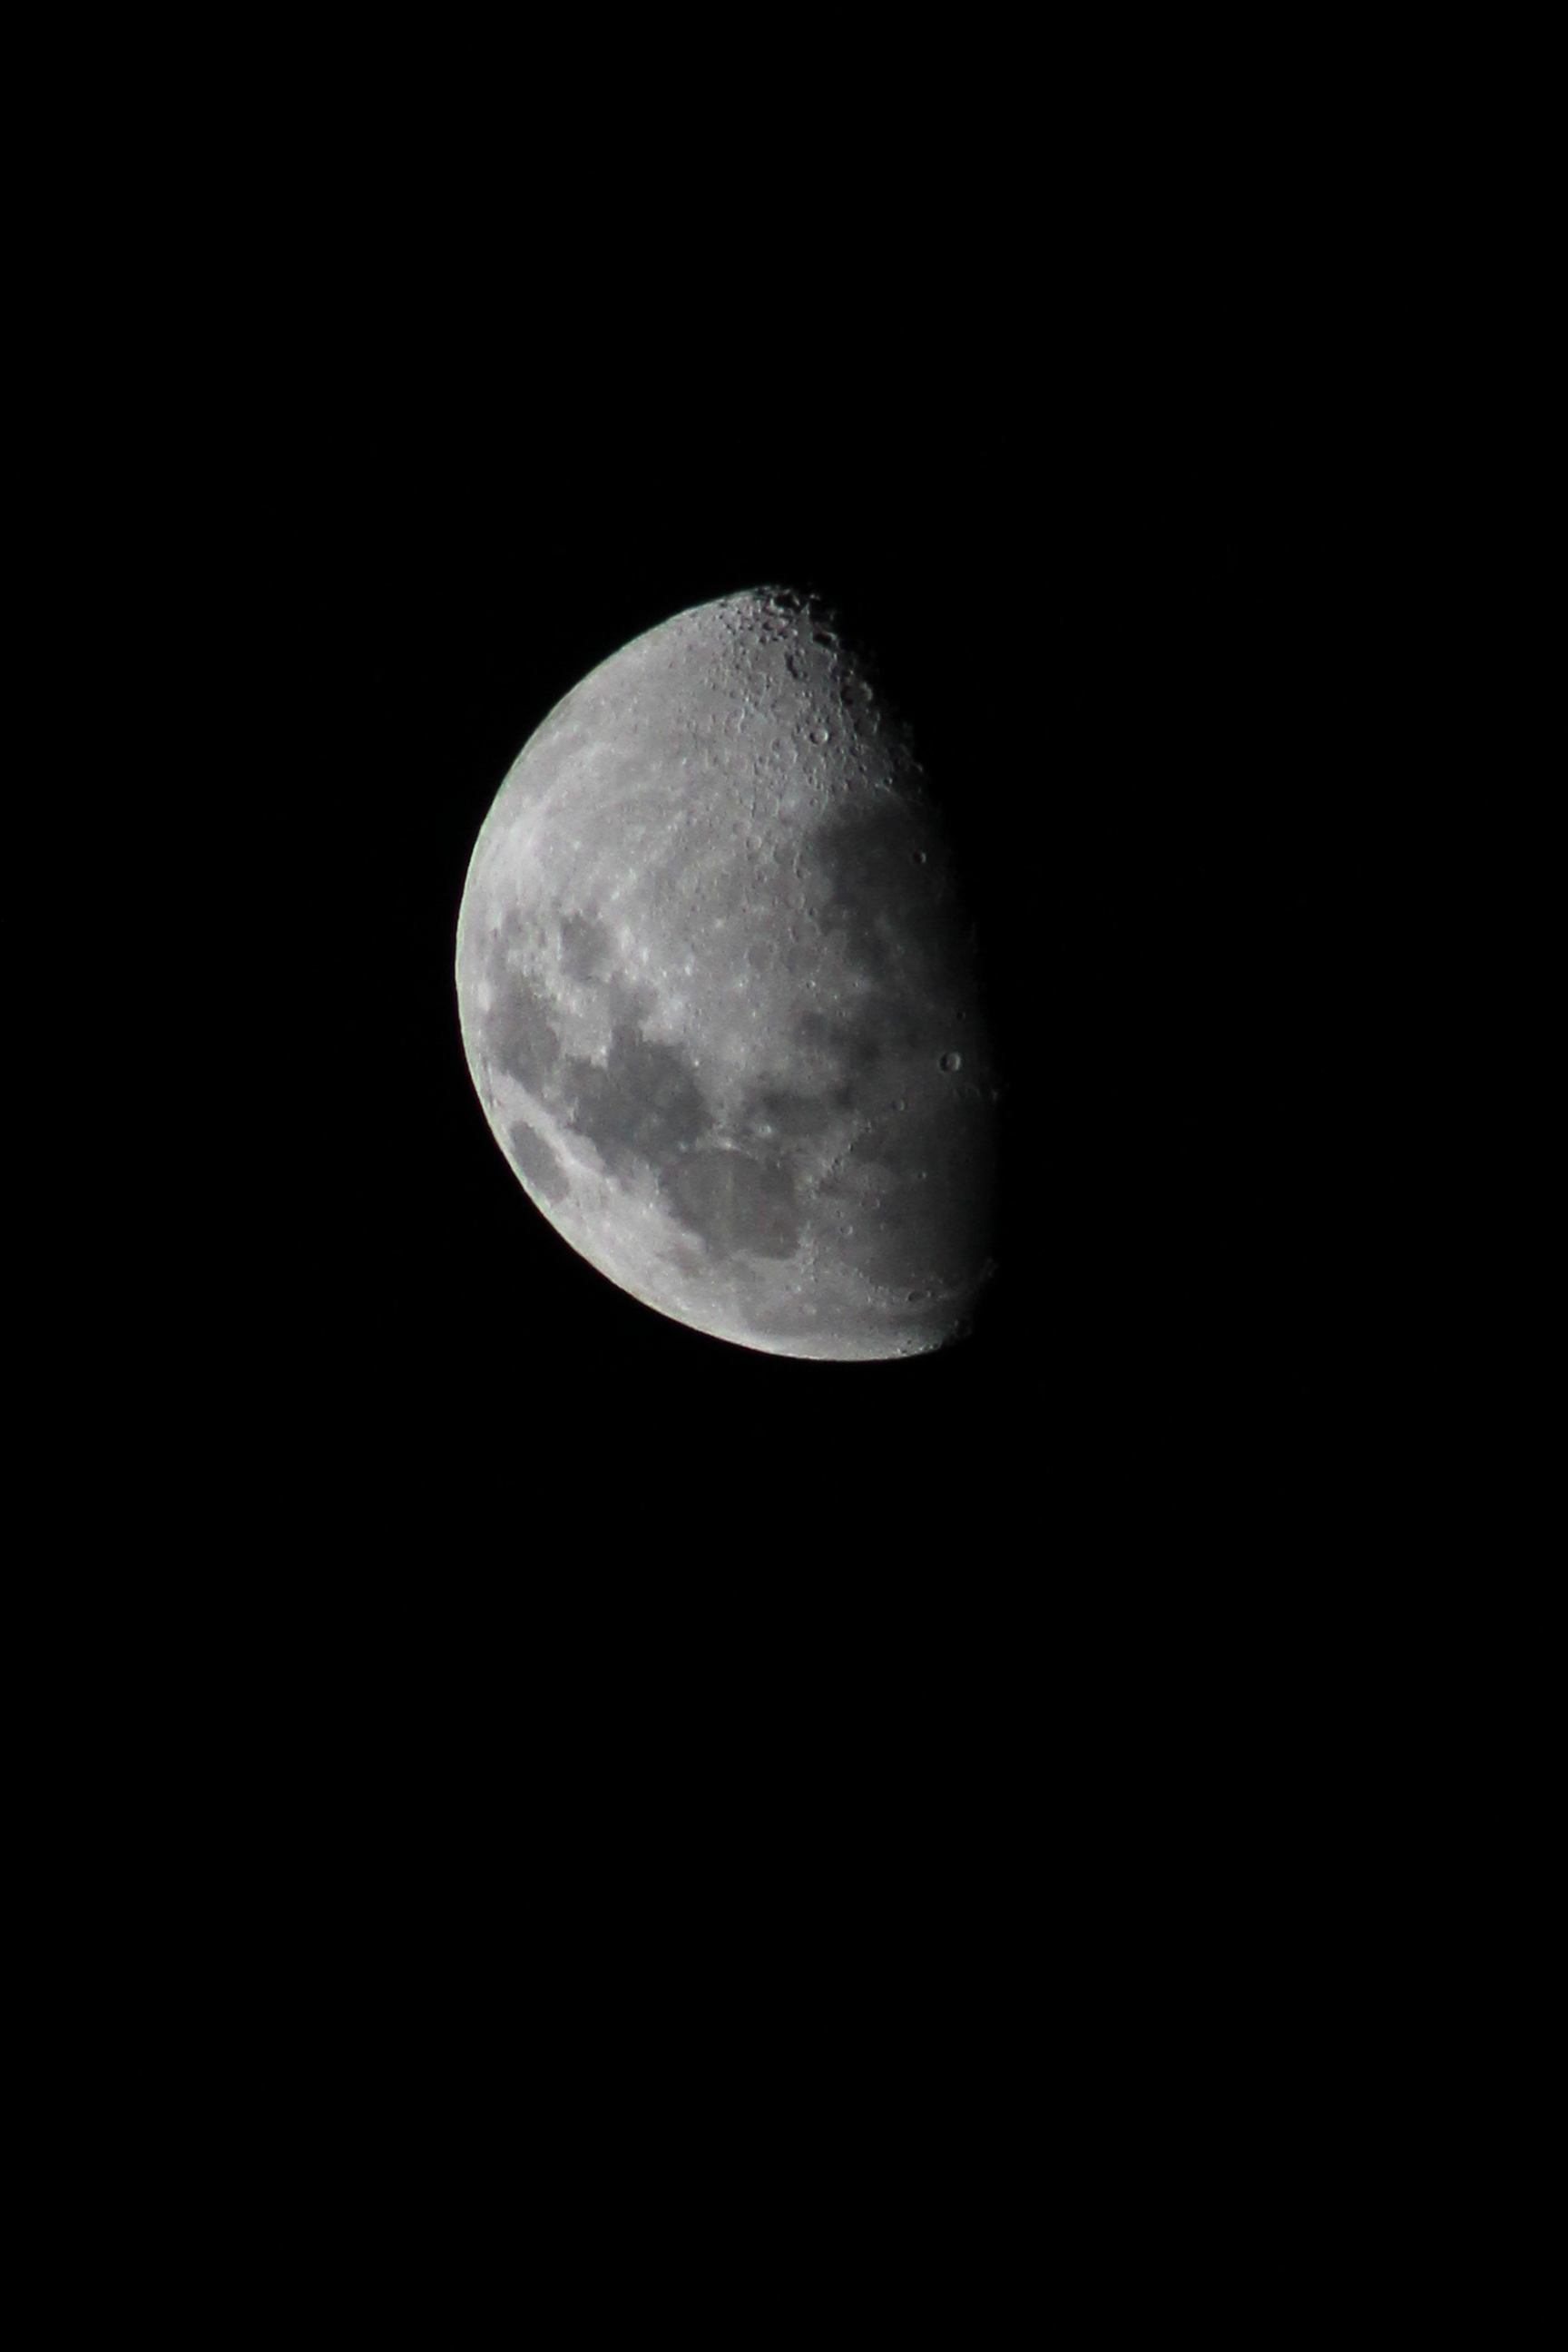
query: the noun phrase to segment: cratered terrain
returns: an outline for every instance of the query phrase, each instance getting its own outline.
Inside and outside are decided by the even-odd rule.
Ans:
[[[991,1264],[997,1075],[984,1020],[974,944],[944,825],[903,727],[823,609],[787,591],[755,590],[682,612],[614,654],[549,713],[507,775],[477,839],[458,920],[457,980],[461,1032],[474,1083],[493,1133],[532,1202],[577,1252],[627,1293],[677,1321],[747,1348],[803,1359],[870,1360],[931,1351],[966,1331]]]

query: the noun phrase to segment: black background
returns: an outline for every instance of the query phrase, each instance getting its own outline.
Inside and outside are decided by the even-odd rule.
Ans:
[[[58,1717],[110,1727],[75,1756],[113,1952],[137,1948],[167,2007],[206,2015],[296,2147],[331,2102],[416,2184],[461,2140],[499,2243],[520,2167],[593,2180],[603,2111],[633,2179],[659,2174],[700,2053],[718,2087],[700,2123],[719,2159],[774,2102],[811,2145],[888,2121],[941,2186],[986,2141],[980,2200],[1032,2246],[1035,2157],[1010,2158],[1076,2066],[1089,2121],[1050,2162],[1115,2216],[1131,2114],[1151,2173],[1183,2178],[1226,2049],[1239,2167],[1331,2062],[1407,1830],[1394,1797],[1371,1828],[1353,1748],[1405,1664],[1399,1595],[1358,1572],[1383,1536],[1351,1503],[1383,1404],[1374,1124],[1380,1059],[1361,1051],[1380,791],[1400,752],[1391,453],[1403,430],[1373,363],[1385,272],[1363,303],[1324,224],[1333,158],[1264,179],[1252,156],[1205,172],[1192,152],[1065,134],[1076,97],[986,57],[971,89],[871,107],[848,138],[830,74],[782,125],[701,116],[594,202],[615,140],[579,82],[562,95],[567,148],[531,168],[544,78],[482,120],[479,67],[386,100],[359,56],[334,82],[303,58],[247,146],[217,94],[92,227],[79,457],[105,486],[86,540],[93,593],[124,633],[141,724],[97,797],[166,845],[169,908],[149,1003],[107,1008],[163,1096],[93,1171],[123,1268],[94,1305],[88,1479],[107,1489],[113,1538],[62,1591]],[[960,835],[1007,1082],[999,1273],[970,1340],[909,1364],[822,1367],[736,1349],[651,1314],[578,1260],[528,1202],[489,1134],[463,1061],[452,975],[457,913],[475,835],[520,746],[587,669],[685,605],[762,582],[817,590],[877,652]],[[1310,1885],[1349,1889],[1341,1948]],[[195,784],[170,781],[187,724]]]

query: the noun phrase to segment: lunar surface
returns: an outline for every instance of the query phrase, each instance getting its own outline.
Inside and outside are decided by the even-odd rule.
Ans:
[[[613,655],[552,709],[517,758],[480,829],[457,926],[457,986],[464,1049],[489,1125],[531,1201],[581,1255],[632,1296],[678,1321],[752,1349],[820,1360],[880,1360],[933,1350],[963,1333],[989,1274],[997,1076],[985,1029],[970,929],[945,835],[907,735],[821,609],[787,591],[757,589],[681,613]]]

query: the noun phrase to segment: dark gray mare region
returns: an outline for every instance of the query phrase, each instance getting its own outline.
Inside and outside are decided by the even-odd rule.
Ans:
[[[504,1072],[595,1147],[607,1170],[624,1179],[645,1168],[652,1172],[673,1216],[721,1259],[741,1250],[771,1259],[791,1255],[800,1240],[795,1175],[776,1156],[752,1148],[712,1148],[713,1118],[692,1060],[680,1047],[647,1038],[638,1024],[647,1004],[618,977],[605,983],[612,1010],[611,1042],[605,1062],[564,1054],[549,998],[512,962],[508,952],[522,934],[512,914],[493,938],[487,968],[493,1003],[482,1027],[481,1057],[491,1067]],[[568,1189],[557,1154],[523,1121],[509,1131],[514,1159],[545,1198],[554,1202]],[[604,933],[595,940],[582,919],[568,918],[563,930],[579,978],[592,980],[602,967]]]

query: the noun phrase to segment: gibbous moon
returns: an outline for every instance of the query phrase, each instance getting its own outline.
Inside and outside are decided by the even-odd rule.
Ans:
[[[754,590],[683,612],[614,654],[554,708],[517,758],[479,831],[457,926],[457,988],[464,1050],[490,1129],[531,1201],[576,1251],[630,1295],[675,1320],[751,1349],[818,1360],[883,1360],[936,1349],[965,1331],[990,1264],[997,1079],[949,845],[904,731],[818,607],[787,591]]]

